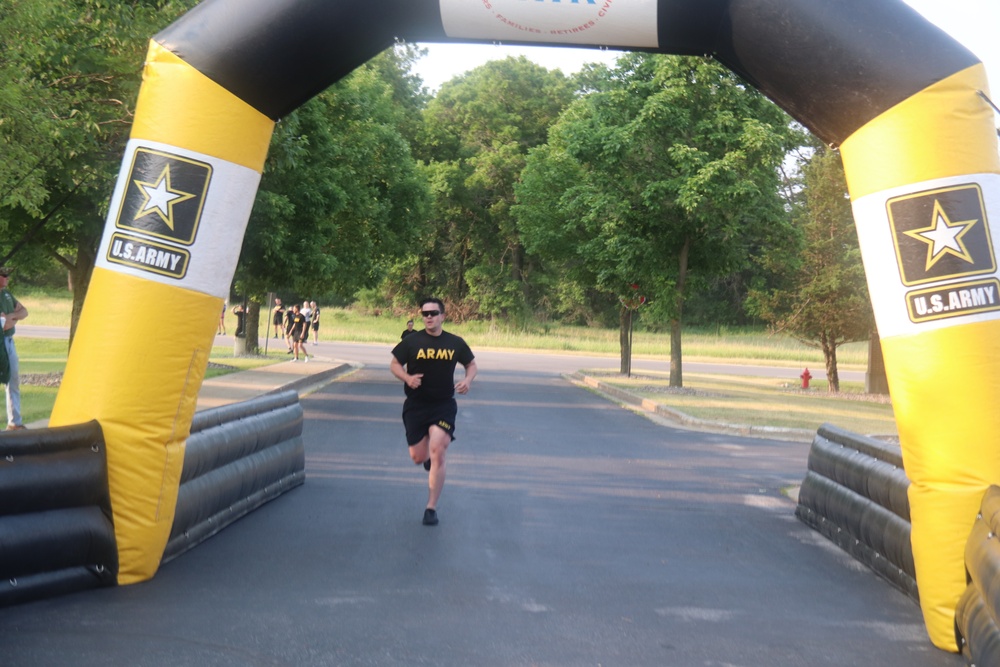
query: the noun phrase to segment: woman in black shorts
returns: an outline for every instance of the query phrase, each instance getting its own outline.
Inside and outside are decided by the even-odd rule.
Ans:
[[[311,326],[313,333],[313,345],[317,345],[318,341],[318,334],[320,322],[320,310],[314,300],[309,303],[312,311],[311,318]]]
[[[280,298],[275,298],[275,305],[272,312],[272,322],[274,330],[274,338],[278,339],[283,330],[285,312]]]

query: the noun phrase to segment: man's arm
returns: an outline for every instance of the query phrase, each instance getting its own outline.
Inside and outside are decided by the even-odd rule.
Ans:
[[[403,382],[412,389],[417,389],[421,384],[423,374],[416,374],[412,375],[408,374],[396,357],[392,355],[390,363],[390,370],[395,377]]]
[[[475,360],[471,360],[469,364],[465,365],[465,377],[455,385],[456,392],[460,394],[466,394],[470,389],[472,381],[476,377],[478,369]]]
[[[10,313],[5,315],[5,320],[3,328],[4,330],[8,330],[14,327],[18,321],[26,319],[28,315],[28,310],[20,302],[15,300],[15,309]]]

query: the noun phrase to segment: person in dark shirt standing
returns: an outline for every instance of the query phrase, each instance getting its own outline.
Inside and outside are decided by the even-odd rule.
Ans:
[[[6,430],[20,430],[25,428],[22,422],[19,377],[19,361],[14,340],[16,322],[25,319],[28,315],[27,309],[11,293],[8,288],[8,281],[13,269],[5,266],[0,268],[0,318],[2,329],[5,361],[4,368],[4,377],[0,378],[6,386],[6,406],[8,422]]]
[[[302,335],[303,352],[305,350],[305,346],[308,342],[309,333],[311,326],[312,310],[309,301],[304,301],[299,311],[305,320],[305,326]]]
[[[285,316],[285,311],[280,298],[275,298],[275,304],[272,313],[272,322],[274,330],[274,337],[275,339],[279,338],[279,333],[283,332],[283,328]]]
[[[407,328],[402,332],[401,336],[401,340],[411,334],[416,333],[413,327],[415,320],[409,319],[406,324]]]
[[[312,311],[311,316],[311,326],[313,334],[313,344],[314,346],[318,344],[318,340],[320,321],[320,310],[315,301],[310,301],[310,307]]]
[[[428,473],[429,496],[423,519],[423,524],[432,526],[438,523],[436,508],[444,485],[446,474],[445,453],[454,437],[457,406],[454,393],[467,394],[477,373],[477,366],[472,351],[462,338],[443,330],[445,311],[443,302],[437,298],[426,298],[421,303],[421,314],[425,328],[403,338],[392,351],[390,371],[405,384],[405,398],[402,415],[411,458],[415,464],[423,464]],[[455,367],[460,363],[464,366],[465,374],[462,380],[455,382]]]
[[[288,332],[294,355],[293,362],[298,361],[301,352],[304,362],[308,362],[308,355],[305,350],[305,341],[307,340],[309,323],[306,317],[301,311],[299,306],[296,304],[292,306],[291,313],[292,311]]]
[[[294,313],[295,305],[286,308],[284,312],[284,335],[286,343],[288,347],[287,354],[293,354],[293,342],[290,331],[291,331],[292,321]]]

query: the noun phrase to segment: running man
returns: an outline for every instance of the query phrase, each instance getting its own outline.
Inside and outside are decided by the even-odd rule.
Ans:
[[[439,298],[426,298],[421,303],[421,314],[425,328],[402,339],[393,350],[389,368],[394,376],[404,383],[406,396],[402,414],[410,456],[414,464],[422,464],[428,473],[429,496],[423,519],[423,525],[433,526],[438,524],[436,508],[444,486],[446,474],[445,454],[449,445],[454,438],[457,404],[454,393],[467,394],[477,373],[477,367],[472,351],[463,339],[442,329],[445,316],[444,304]],[[465,374],[463,379],[455,384],[455,367],[460,363],[464,366]]]

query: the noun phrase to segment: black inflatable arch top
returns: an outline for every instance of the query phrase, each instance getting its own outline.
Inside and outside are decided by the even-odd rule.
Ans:
[[[756,87],[827,143],[835,145],[887,109],[949,75],[978,63],[978,58],[899,0],[658,0],[658,48],[645,50],[672,54],[713,56]],[[399,39],[429,42],[475,41],[446,36],[438,0],[369,0],[349,2],[326,0],[206,0],[153,39],[273,120],[281,118]]]

